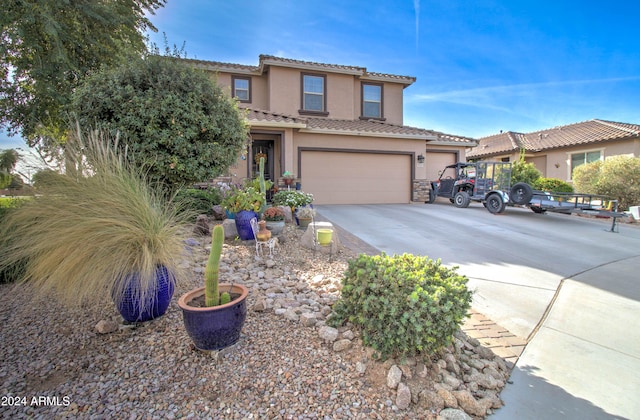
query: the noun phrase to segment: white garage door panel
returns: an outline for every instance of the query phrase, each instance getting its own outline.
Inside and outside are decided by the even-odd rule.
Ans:
[[[314,194],[314,203],[321,204],[370,204],[393,203],[408,203],[410,199],[411,175],[410,156],[389,154],[332,152],[302,151],[302,184],[303,190]]]

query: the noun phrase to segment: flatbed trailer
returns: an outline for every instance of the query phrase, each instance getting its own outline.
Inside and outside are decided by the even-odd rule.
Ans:
[[[592,215],[597,217],[612,218],[612,224],[611,231],[614,231],[617,222],[617,218],[626,216],[626,214],[618,211],[618,201],[601,195],[553,192],[533,191],[532,197],[526,206],[536,213],[542,214],[548,211],[550,212],[566,214],[577,214]]]

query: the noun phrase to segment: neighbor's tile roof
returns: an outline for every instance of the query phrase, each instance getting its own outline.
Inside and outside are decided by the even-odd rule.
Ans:
[[[595,119],[587,121],[528,133],[506,132],[479,139],[478,146],[467,153],[467,157],[472,158],[484,157],[517,151],[523,148],[527,151],[534,152],[586,144],[640,137],[640,125]]]
[[[347,120],[313,117],[298,117],[249,108],[244,108],[248,111],[247,118],[251,126],[270,125],[268,126],[279,125],[285,127],[299,128],[307,132],[349,135],[357,135],[386,136],[392,138],[412,138],[428,140],[434,142],[458,143],[462,145],[467,145],[475,144],[475,140],[466,137],[456,136],[425,129],[401,125],[391,124],[377,120]]]

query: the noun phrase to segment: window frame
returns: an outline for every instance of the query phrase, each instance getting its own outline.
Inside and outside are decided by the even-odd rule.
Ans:
[[[587,160],[587,155],[590,153],[599,152],[599,157],[597,160],[602,161],[604,160],[604,148],[598,148],[600,149],[595,149],[579,150],[571,152],[567,152],[567,161],[568,175],[567,179],[572,181],[573,171],[576,167],[589,163],[597,161],[595,160],[590,162]],[[573,164],[573,157],[582,154],[584,158],[584,162],[574,167]]]
[[[325,116],[329,115],[327,108],[327,78],[326,74],[309,73],[303,72],[300,77],[301,89],[301,104],[299,112],[300,114]],[[322,79],[323,86],[322,93],[322,110],[310,110],[305,108],[305,99],[306,95],[305,88],[305,77],[314,77]],[[310,94],[316,94],[318,93],[310,92]]]
[[[251,77],[246,76],[232,75],[231,77],[232,93],[232,97],[237,99],[240,103],[252,103],[252,82]],[[247,93],[248,99],[241,99],[237,96],[236,81],[238,80],[245,80],[248,82]],[[240,89],[243,90],[245,89]]]
[[[361,102],[360,100],[361,108],[361,115],[360,119],[369,119],[384,120],[384,83],[361,82]],[[365,101],[365,97],[364,93],[365,89],[365,86],[375,86],[380,88],[380,95],[379,106],[379,116],[376,117],[372,116],[366,116],[364,110],[365,112],[365,102],[376,103],[372,101]]]

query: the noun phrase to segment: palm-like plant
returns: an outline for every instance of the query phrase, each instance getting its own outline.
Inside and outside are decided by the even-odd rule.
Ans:
[[[47,294],[53,291],[65,303],[76,304],[114,299],[117,303],[126,291],[140,302],[148,302],[155,291],[155,271],[158,266],[165,266],[174,280],[178,270],[176,258],[183,248],[179,233],[182,219],[167,201],[160,189],[150,186],[142,173],[127,162],[125,155],[117,152],[117,141],[99,132],[93,132],[83,138],[79,129],[65,151],[68,163],[66,174],[53,177],[40,192],[41,196],[28,201],[24,205],[7,215],[0,225],[0,269],[27,261],[21,280],[32,286],[35,292]],[[133,272],[136,282],[130,285]]]

